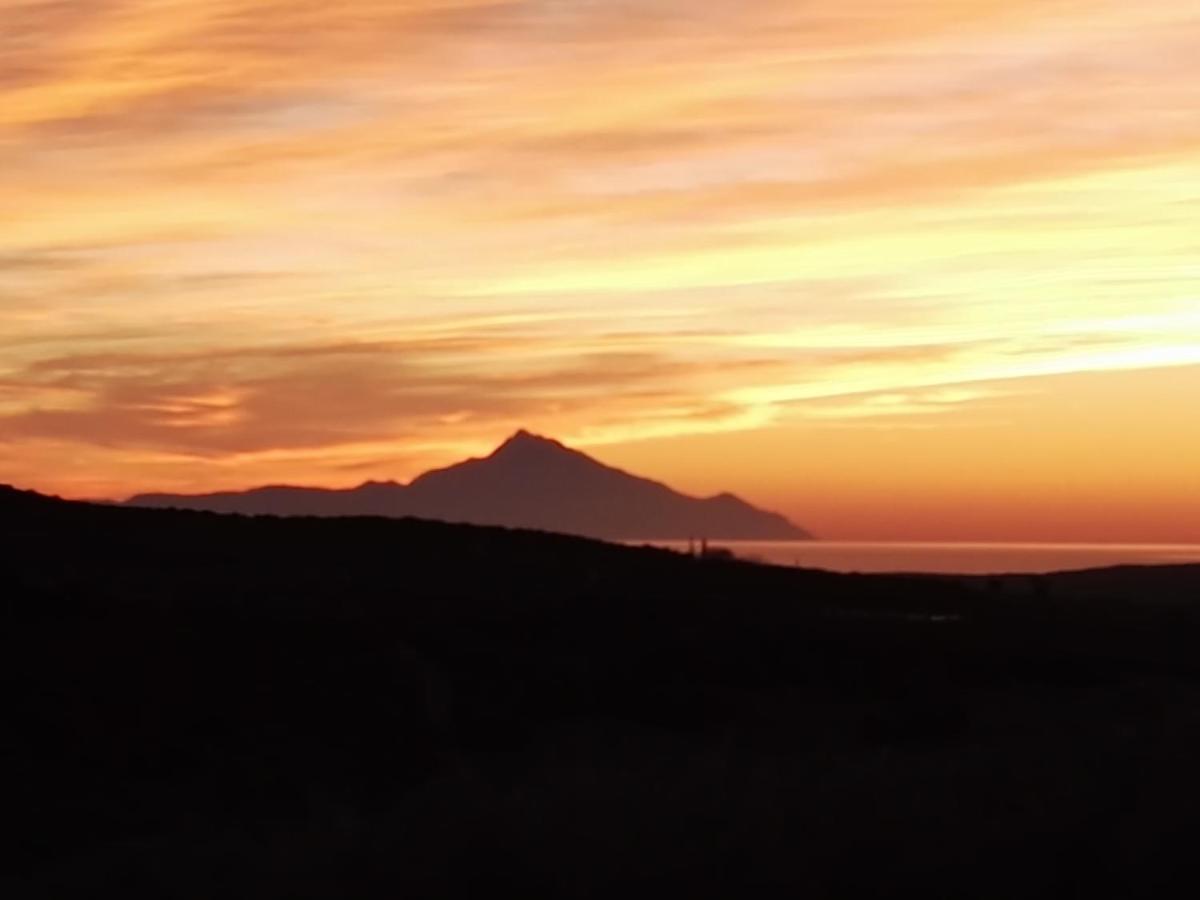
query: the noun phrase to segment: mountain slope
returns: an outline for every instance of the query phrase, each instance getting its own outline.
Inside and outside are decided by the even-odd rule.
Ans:
[[[852,575],[704,560],[554,534],[379,518],[246,518],[73,503],[0,488],[0,653],[9,674],[0,791],[19,816],[0,881],[0,897],[73,900],[117,894],[124,900],[477,898],[497,884],[546,900],[652,895],[705,900],[770,896],[837,900],[908,895],[986,900],[1198,896],[1194,833],[1200,739],[1200,616],[1193,589],[1162,605],[1155,584],[1135,592],[1136,570],[1116,571],[1127,600],[1063,597],[1053,576],[1021,577],[1024,594],[949,579]]]
[[[607,539],[682,539],[694,536],[718,539],[808,539],[811,535],[778,514],[760,510],[728,493],[704,499],[682,495],[663,484],[612,468],[550,439],[519,431],[486,458],[476,458],[419,476],[406,486],[393,482],[368,482],[349,491],[273,486],[246,491],[193,496],[148,494],[131,497],[127,505],[146,507],[172,507],[230,513],[328,516],[373,515],[396,517],[411,516],[457,522],[540,529]]]

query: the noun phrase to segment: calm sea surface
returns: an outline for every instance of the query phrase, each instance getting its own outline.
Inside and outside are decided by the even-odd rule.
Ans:
[[[768,542],[714,541],[711,546],[727,548],[739,557],[782,565],[792,565],[844,572],[909,572],[963,574],[1039,573],[1127,564],[1200,563],[1200,545],[941,543],[898,543],[821,541],[801,542]],[[686,541],[651,542],[657,546],[686,551]]]

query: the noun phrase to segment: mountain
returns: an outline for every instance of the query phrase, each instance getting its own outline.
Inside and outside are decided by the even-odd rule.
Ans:
[[[393,482],[368,482],[349,491],[272,485],[247,491],[196,495],[142,494],[127,500],[127,506],[176,508],[257,515],[359,516],[415,517],[476,524],[538,529],[613,540],[710,538],[715,539],[810,539],[813,535],[779,515],[756,508],[730,493],[696,499],[677,492],[667,486],[603,464],[556,441],[521,430],[488,455],[425,473],[406,485]]]

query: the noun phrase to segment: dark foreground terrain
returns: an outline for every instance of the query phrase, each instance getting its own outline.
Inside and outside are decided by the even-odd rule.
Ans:
[[[598,898],[892,898],[916,889],[925,898],[1195,897],[1200,886],[1200,569],[1134,569],[1043,578],[935,579],[850,576],[708,561],[545,534],[395,520],[256,519],[72,504],[0,489],[0,580],[6,689],[2,796],[10,828],[1,888],[5,897],[238,898]]]

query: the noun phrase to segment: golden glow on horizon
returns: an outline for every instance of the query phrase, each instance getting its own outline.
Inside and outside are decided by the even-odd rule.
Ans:
[[[833,6],[762,0],[349,0],[336,4],[250,0],[0,0],[0,480],[81,497],[149,490],[207,490],[285,481],[338,485],[400,477],[486,449],[520,425],[552,434],[635,470],[696,490],[732,489],[832,536],[1200,539],[1200,435],[1191,423],[1200,367],[1200,117],[1200,12],[1190,0],[870,0]],[[1085,465],[1063,450],[1087,439],[1102,447]],[[1128,474],[1149,452],[1153,468]],[[1098,509],[1126,510],[1099,523]]]

